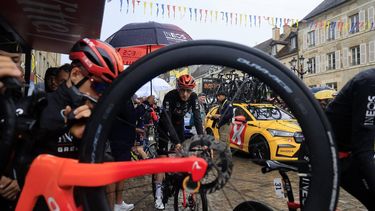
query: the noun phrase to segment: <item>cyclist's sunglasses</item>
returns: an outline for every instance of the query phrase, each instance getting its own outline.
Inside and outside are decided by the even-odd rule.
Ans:
[[[181,93],[186,93],[184,92],[191,93],[194,91],[191,89],[183,89],[181,88],[177,90]]]
[[[110,85],[109,83],[101,82],[99,82],[91,78],[90,80],[91,82],[91,88],[94,89],[94,90],[97,94],[102,95],[105,91]]]

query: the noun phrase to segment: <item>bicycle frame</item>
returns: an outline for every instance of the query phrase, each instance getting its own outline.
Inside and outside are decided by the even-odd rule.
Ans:
[[[115,183],[119,181],[139,176],[164,172],[186,172],[191,173],[193,181],[199,181],[204,175],[207,168],[207,163],[204,159],[193,156],[185,158],[160,158],[149,160],[145,160],[133,162],[111,162],[96,164],[78,163],[78,161],[73,159],[61,158],[50,155],[39,155],[33,162],[26,178],[25,184],[15,211],[32,210],[39,196],[44,196],[50,210],[82,210],[82,207],[77,207],[74,200],[73,192],[74,186],[89,187],[95,187],[104,186]]]

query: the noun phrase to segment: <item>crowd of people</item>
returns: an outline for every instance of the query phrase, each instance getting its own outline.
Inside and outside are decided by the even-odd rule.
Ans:
[[[121,58],[117,51],[107,43],[97,40],[85,38],[78,41],[72,48],[69,55],[72,62],[56,68],[49,68],[46,72],[44,80],[45,84],[45,98],[47,102],[41,110],[36,128],[32,137],[34,143],[30,152],[30,160],[24,165],[29,165],[35,157],[44,153],[67,158],[78,158],[81,143],[87,121],[90,117],[97,101],[109,86],[125,68]],[[140,97],[135,96],[131,99],[124,100],[123,108],[117,116],[109,137],[108,151],[106,161],[131,161],[131,150],[135,149],[144,159],[149,159],[143,149],[147,142],[147,132],[149,127],[155,127],[158,134],[158,157],[166,157],[171,143],[176,151],[181,149],[181,144],[185,139],[185,128],[184,117],[188,112],[192,113],[192,122],[198,135],[205,133],[204,119],[213,119],[219,132],[220,140],[229,146],[230,123],[233,117],[233,109],[232,104],[227,98],[227,93],[221,92],[217,93],[218,107],[216,114],[207,115],[207,107],[204,93],[196,94],[194,90],[196,86],[194,78],[189,75],[182,75],[177,79],[176,88],[166,94],[160,108],[156,102],[154,96]],[[372,198],[375,194],[375,176],[374,151],[375,129],[375,68],[360,73],[351,80],[328,105],[324,104],[328,118],[332,123],[342,164],[342,176],[341,181],[343,188],[356,197],[370,210],[375,210]],[[12,159],[0,181],[0,210],[13,210],[23,183],[17,176],[17,172]],[[19,55],[0,51],[0,78],[10,77],[21,78],[22,74],[19,63]],[[109,201],[114,210],[133,210],[135,205],[125,203],[123,197],[124,181],[107,187]],[[155,208],[164,210],[162,187],[163,174],[157,174],[155,178]],[[38,201],[38,210],[48,209],[43,201]],[[0,93],[4,93],[6,87],[0,81]]]

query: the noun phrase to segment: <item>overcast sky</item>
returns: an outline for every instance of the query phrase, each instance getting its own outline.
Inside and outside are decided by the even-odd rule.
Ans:
[[[254,46],[272,37],[272,26],[263,19],[260,27],[249,27],[249,18],[246,26],[244,26],[245,19],[243,18],[242,26],[232,24],[226,24],[225,20],[220,22],[221,15],[220,11],[268,17],[277,17],[295,19],[301,19],[323,1],[321,0],[227,0],[146,0],[147,3],[145,15],[143,0],[138,5],[136,0],[135,12],[132,11],[132,0],[129,0],[129,10],[127,14],[127,0],[123,0],[122,10],[120,12],[120,0],[113,0],[106,3],[100,39],[104,40],[123,26],[129,23],[153,21],[174,24],[186,31],[194,40],[203,39],[212,39],[225,40],[239,43],[250,46]],[[167,17],[167,4],[171,5],[186,6],[187,9],[185,17],[181,19],[177,7],[176,10],[176,19]],[[213,19],[213,22],[210,21],[210,13],[208,12],[207,22],[199,20],[199,9],[208,10],[219,11],[218,22]],[[198,21],[190,21],[190,17],[189,8],[198,8]],[[159,16],[156,15],[156,3],[159,3]],[[67,56],[63,56],[62,63],[69,62]],[[164,17],[162,17],[161,4],[164,4]],[[153,11],[151,16],[150,2],[153,2]],[[172,6],[170,10],[172,17]]]

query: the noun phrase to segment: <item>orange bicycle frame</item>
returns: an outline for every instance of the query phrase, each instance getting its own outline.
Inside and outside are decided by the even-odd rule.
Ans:
[[[130,162],[111,162],[90,164],[88,163],[78,163],[78,160],[57,157],[50,155],[39,155],[33,162],[26,178],[25,184],[16,207],[16,211],[32,210],[39,196],[43,196],[47,203],[50,210],[82,210],[82,207],[77,207],[74,201],[73,190],[74,186],[87,187],[94,187],[105,186],[123,180],[139,176],[164,172],[186,172],[191,174],[193,181],[198,181],[204,176],[207,167],[207,163],[204,159],[196,157],[178,158],[160,158]]]

